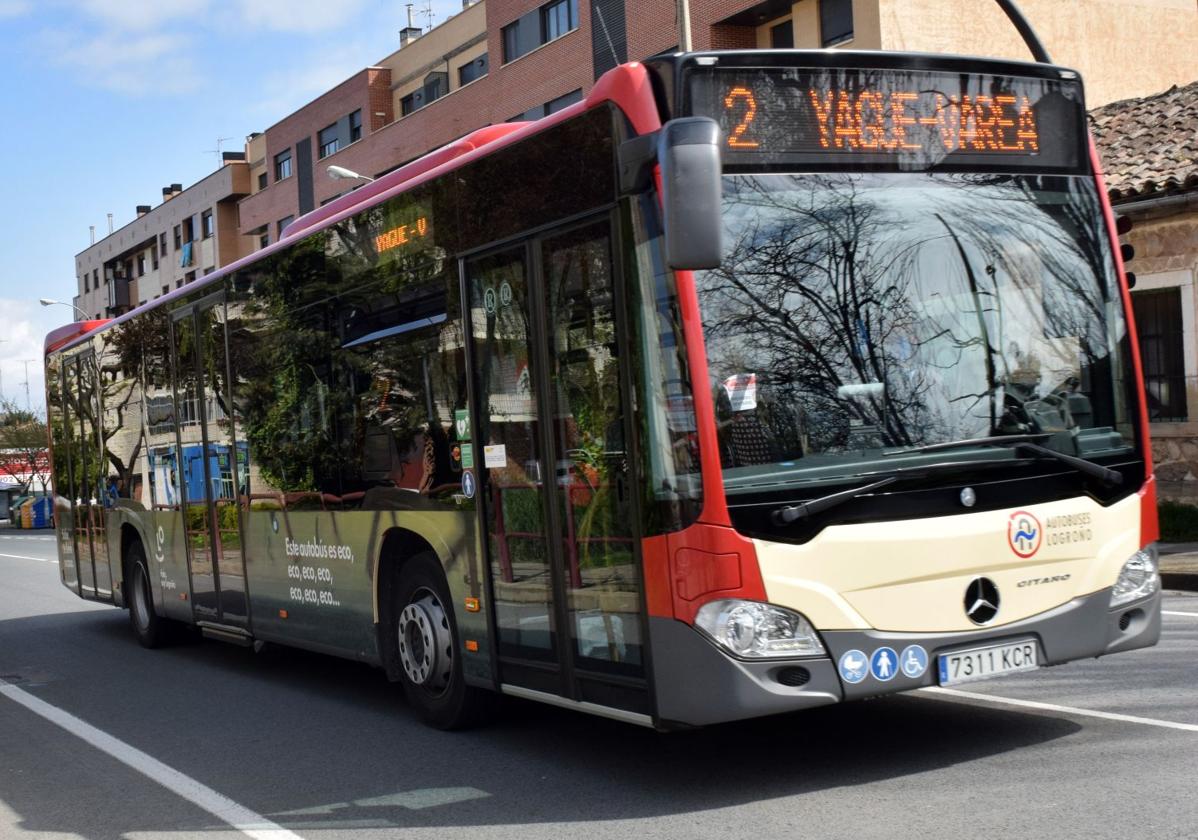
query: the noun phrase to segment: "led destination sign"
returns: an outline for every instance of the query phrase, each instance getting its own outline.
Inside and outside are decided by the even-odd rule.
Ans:
[[[1064,171],[1079,166],[1084,135],[1079,86],[1050,79],[904,70],[778,68],[716,68],[691,72],[688,83],[692,113],[714,118],[723,128],[725,160],[734,164],[797,162],[843,165],[846,158],[905,169],[933,168],[1032,168],[1043,171]]]

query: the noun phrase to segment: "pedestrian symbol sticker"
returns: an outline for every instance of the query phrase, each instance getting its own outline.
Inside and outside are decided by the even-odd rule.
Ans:
[[[845,683],[856,684],[862,682],[868,673],[869,660],[862,651],[853,649],[846,652],[840,658],[838,667],[841,678]]]
[[[914,679],[922,676],[928,668],[928,654],[921,645],[910,645],[903,650],[900,659],[900,668],[906,677]]]
[[[895,675],[898,659],[897,655],[894,650],[888,647],[882,647],[873,652],[870,662],[870,670],[875,678],[884,682],[891,680]]]
[[[474,497],[476,488],[475,483],[475,479],[472,471],[468,470],[464,470],[462,474],[461,483],[462,492],[465,497],[469,499]]]

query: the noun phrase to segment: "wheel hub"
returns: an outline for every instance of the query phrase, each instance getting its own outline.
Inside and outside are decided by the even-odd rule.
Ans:
[[[452,672],[452,639],[447,616],[440,602],[432,592],[423,589],[413,594],[412,599],[401,612],[398,624],[398,647],[401,664],[408,679],[414,684],[434,693],[439,693],[448,686]]]

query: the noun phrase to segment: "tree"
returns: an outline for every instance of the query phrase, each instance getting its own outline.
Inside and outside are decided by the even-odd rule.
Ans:
[[[5,400],[0,403],[0,473],[9,477],[21,485],[24,492],[46,488],[49,473],[48,436],[46,422],[33,413],[17,407],[15,403]]]

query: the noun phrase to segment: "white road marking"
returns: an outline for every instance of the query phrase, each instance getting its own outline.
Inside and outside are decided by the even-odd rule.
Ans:
[[[10,699],[83,740],[207,812],[238,831],[256,840],[302,840],[299,836],[137,749],[70,714],[5,681],[0,680],[0,694]]]
[[[1188,724],[1096,710],[1091,710],[1040,702],[1016,699],[938,687],[929,687],[918,690],[924,692],[969,699],[1003,705],[1009,705],[1040,710],[1146,725],[1192,732],[1198,732],[1198,724]]]
[[[1162,615],[1183,616],[1194,617],[1198,617],[1198,613],[1190,612],[1176,611],[1166,610],[1162,610]]]
[[[19,559],[31,560],[39,562],[57,562],[57,560],[46,558],[42,558],[24,555],[0,553],[0,557]]]

